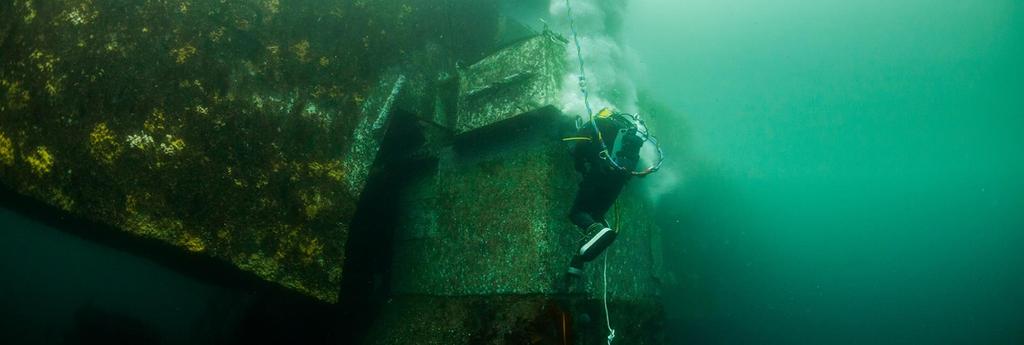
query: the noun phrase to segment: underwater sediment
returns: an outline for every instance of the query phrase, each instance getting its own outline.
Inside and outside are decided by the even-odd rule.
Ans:
[[[392,254],[388,278],[396,303],[386,306],[370,343],[477,343],[484,337],[496,343],[517,343],[518,337],[537,337],[566,322],[572,308],[594,309],[599,297],[597,268],[588,270],[590,284],[576,295],[561,292],[558,282],[579,235],[565,217],[575,191],[575,173],[557,130],[572,120],[559,112],[558,95],[566,67],[566,40],[553,32],[533,33],[503,17],[494,1],[226,1],[76,1],[48,2],[25,0],[0,3],[0,184],[74,215],[111,225],[129,235],[157,239],[186,252],[225,261],[260,278],[325,302],[338,302],[354,231],[365,237],[387,231]],[[646,216],[651,208],[640,194],[626,192],[620,213],[626,233],[611,251],[612,304],[637,312],[621,314],[624,325],[654,324],[660,320],[660,232]],[[364,209],[374,179],[394,194],[390,226],[354,221]],[[453,311],[442,318],[414,312],[425,305]],[[511,338],[494,327],[523,327]],[[638,335],[632,341],[649,344],[657,335]]]

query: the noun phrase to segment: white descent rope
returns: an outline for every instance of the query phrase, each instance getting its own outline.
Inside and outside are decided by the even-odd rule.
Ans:
[[[608,282],[607,276],[608,260],[609,253],[605,253],[604,256],[603,281],[604,281],[603,301],[604,311],[606,318],[606,323],[609,333],[607,337],[607,344],[611,345],[615,337],[615,331],[612,327],[610,323],[610,318],[608,306],[607,302]]]

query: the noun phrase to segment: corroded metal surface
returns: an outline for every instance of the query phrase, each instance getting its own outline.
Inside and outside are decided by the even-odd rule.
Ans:
[[[561,78],[565,71],[565,42],[561,37],[548,31],[506,48],[460,71],[460,86],[458,98],[459,114],[455,129],[456,133],[463,133],[556,103],[560,88]]]
[[[544,33],[508,47],[460,71],[459,102],[454,145],[438,151],[436,168],[422,172],[402,198],[394,252],[393,285],[397,293],[455,296],[505,294],[559,294],[566,266],[583,235],[567,218],[579,178],[572,165],[568,146],[560,140],[564,128],[571,127],[571,119],[558,111],[559,100],[554,97],[559,78],[565,71],[565,43],[552,33]],[[610,253],[613,261],[608,274],[615,283],[616,299],[655,299],[660,293],[660,231],[647,216],[652,212],[648,199],[628,185],[620,200],[617,214],[622,234]],[[591,263],[586,282],[596,282],[596,265]],[[585,293],[596,293],[589,285]]]
[[[351,195],[359,195],[362,191],[370,174],[370,169],[374,162],[387,132],[391,113],[394,108],[396,100],[406,83],[406,76],[389,74],[383,77],[376,90],[364,105],[361,112],[361,117],[353,132],[353,141],[342,161],[342,166],[348,174],[344,181]]]
[[[413,184],[412,191],[400,200],[402,213],[396,238],[393,274],[394,289],[400,293],[454,296],[504,294],[559,294],[563,276],[571,255],[581,242],[581,233],[568,220],[568,211],[575,195],[578,179],[565,145],[559,139],[556,128],[568,119],[550,108],[542,114],[525,114],[516,121],[491,128],[491,132],[458,143],[439,157],[436,169],[424,172]],[[659,230],[647,216],[651,210],[645,198],[629,186],[619,201],[621,237],[610,251],[612,261],[608,271],[617,299],[649,299],[658,297],[660,271]],[[598,264],[588,266],[587,282],[597,282]],[[585,293],[596,293],[590,283]],[[615,219],[613,210],[608,218]]]
[[[607,330],[605,326],[601,301],[592,299],[569,299],[530,295],[459,297],[411,296],[396,298],[384,308],[380,322],[372,329],[366,344],[386,345],[411,344],[435,344],[439,345],[470,344],[516,345],[525,344],[606,344]],[[614,301],[608,306],[617,313],[612,318],[616,329],[615,344],[664,344],[664,311],[659,302],[650,300],[636,301]]]
[[[444,332],[504,331],[538,324],[554,296],[566,297],[559,285],[565,268],[581,237],[566,217],[579,180],[558,130],[569,118],[557,112],[559,84],[565,71],[565,41],[549,33],[522,40],[468,67],[456,70],[456,61],[473,61],[495,35],[495,8],[477,0],[427,1],[386,0],[366,2],[248,0],[235,2],[74,0],[65,2],[11,1],[0,6],[0,184],[72,213],[109,224],[131,234],[158,239],[189,252],[221,259],[260,277],[325,301],[337,301],[350,224],[396,107],[424,122],[423,145],[414,156],[437,162],[417,176],[401,194],[390,281],[396,299],[428,295],[433,302],[412,302],[387,311],[378,343],[423,343],[468,344],[500,338],[500,332],[474,336]],[[660,272],[659,231],[648,218],[650,206],[639,192],[627,189],[620,201],[622,235],[610,251],[609,276],[612,302],[638,307],[630,321],[657,320]],[[592,263],[582,292],[573,296],[593,303],[599,269]]]
[[[524,134],[529,138],[492,137],[483,143],[470,143],[444,151],[435,170],[427,173],[414,187],[416,191],[403,200],[403,223],[396,234],[394,278],[395,289],[403,293],[462,294],[537,293],[548,291],[561,268],[555,262],[563,257],[560,244],[570,240],[573,230],[566,220],[567,201],[572,193],[572,167],[561,144],[548,135],[545,143],[536,127],[512,126],[509,131]],[[555,135],[550,130],[542,134]]]
[[[567,291],[563,275],[571,257],[584,238],[567,217],[579,180],[560,129],[571,125],[571,119],[557,111],[557,101],[546,97],[538,80],[497,77],[522,68],[518,59],[507,59],[532,43],[555,44],[542,36],[494,55],[467,70],[480,72],[474,80],[507,81],[511,84],[472,83],[473,78],[462,75],[455,143],[438,150],[433,167],[419,172],[399,200],[398,226],[394,237],[391,282],[396,299],[387,305],[367,342],[373,344],[399,344],[413,342],[423,344],[518,344],[522,343],[589,344],[602,342],[606,334],[603,323],[580,321],[577,317],[601,315],[601,261],[589,264],[577,290]],[[635,183],[627,187],[608,217],[622,233],[608,253],[609,300],[619,326],[617,343],[630,344],[663,344],[661,296],[662,265],[660,231],[650,217],[652,205]],[[478,100],[465,88],[483,84],[495,90],[484,90],[493,102]],[[562,55],[552,54],[544,59],[563,59]],[[546,64],[542,61],[531,61],[528,67]],[[499,56],[512,66],[499,65]],[[535,98],[519,99],[524,94]]]
[[[451,0],[444,3],[401,0],[292,2],[272,0],[211,1],[93,0],[46,1],[17,0],[0,2],[0,184],[66,211],[117,227],[128,233],[158,239],[193,253],[223,259],[262,278],[325,301],[337,300],[349,225],[384,129],[397,78],[384,72],[384,67],[400,65],[428,42],[438,53],[432,66],[454,66],[454,61],[479,58],[493,43],[497,9],[492,1]],[[433,70],[416,70],[419,75],[432,75]],[[452,40],[452,31],[461,33],[458,41]]]

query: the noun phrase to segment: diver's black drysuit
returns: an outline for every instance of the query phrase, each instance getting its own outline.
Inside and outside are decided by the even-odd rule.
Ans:
[[[628,143],[626,148],[620,152],[617,161],[625,167],[626,171],[615,170],[608,162],[601,158],[602,145],[597,139],[593,128],[589,124],[580,130],[579,137],[586,137],[591,139],[577,142],[572,152],[575,159],[575,167],[583,176],[578,192],[570,212],[570,218],[574,224],[586,231],[595,223],[610,225],[605,222],[604,216],[615,202],[621,191],[632,175],[630,171],[635,168],[639,153],[639,148],[642,142],[636,142]],[[597,124],[605,143],[610,145],[615,142],[621,126],[610,119],[598,118]]]
[[[604,216],[615,202],[618,196],[630,177],[629,175],[607,169],[603,167],[593,165],[588,168],[581,168],[579,152],[582,145],[578,145],[574,152],[577,162],[577,170],[583,174],[583,179],[579,184],[579,188],[569,216],[574,224],[585,231],[594,223],[605,223]]]

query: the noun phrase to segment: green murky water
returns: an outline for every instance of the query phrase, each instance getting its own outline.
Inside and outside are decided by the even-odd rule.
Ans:
[[[1012,0],[959,1],[632,0],[573,0],[579,3],[584,28],[593,28],[594,7],[606,9],[603,14],[621,44],[631,46],[643,68],[593,61],[595,89],[616,70],[637,72],[618,76],[645,95],[677,112],[657,132],[670,159],[663,173],[644,181],[661,195],[656,216],[666,233],[666,263],[671,273],[665,288],[668,344],[1024,344],[1024,88],[1024,5]],[[231,274],[231,268],[209,267],[200,271],[179,253],[152,254],[157,247],[103,233],[92,223],[68,222],[51,212],[31,210],[15,197],[0,212],[0,344],[89,343],[84,336],[122,336],[162,339],[165,344],[335,343],[353,338],[339,324],[366,316],[290,297],[272,287]],[[503,13],[537,29],[536,18],[546,18],[558,31],[558,20],[545,0],[500,3]],[[609,90],[626,99],[631,90]]]
[[[646,62],[653,93],[681,113],[680,130],[660,135],[683,137],[674,158],[683,179],[680,187],[662,200],[660,217],[669,227],[670,247],[678,250],[670,262],[680,286],[670,298],[676,344],[1024,344],[1024,159],[1024,21],[1021,3],[1010,1],[960,2],[954,1],[656,1],[634,2],[627,37]]]

